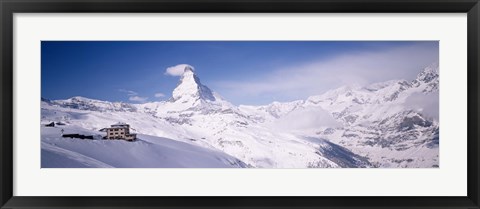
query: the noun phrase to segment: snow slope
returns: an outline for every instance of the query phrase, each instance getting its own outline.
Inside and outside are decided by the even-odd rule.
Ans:
[[[139,135],[137,141],[131,142],[120,140],[104,140],[97,138],[94,140],[86,140],[66,138],[61,138],[61,129],[64,129],[65,133],[78,133],[94,135],[98,135],[102,132],[89,131],[79,127],[66,125],[68,126],[46,127],[42,127],[42,140],[41,147],[42,163],[42,168],[58,168],[62,167],[77,168],[108,168],[112,167],[121,168],[197,168],[234,168],[247,167],[244,163],[235,158],[220,152],[165,138],[146,135]]]

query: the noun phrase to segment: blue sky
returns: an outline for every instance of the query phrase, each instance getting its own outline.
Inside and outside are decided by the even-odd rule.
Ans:
[[[166,68],[180,64],[188,64],[194,66],[197,74],[203,83],[234,104],[267,104],[274,101],[289,101],[300,99],[346,85],[365,85],[370,83],[395,79],[412,80],[427,65],[438,60],[438,41],[433,41],[260,41],[42,41],[41,54],[41,96],[50,99],[64,99],[77,96],[109,101],[119,101],[137,103],[168,100],[180,77],[165,75]]]

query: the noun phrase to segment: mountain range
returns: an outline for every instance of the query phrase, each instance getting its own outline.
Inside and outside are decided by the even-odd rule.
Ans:
[[[78,165],[78,157],[71,157],[79,155],[95,163],[83,163],[81,167],[165,167],[236,167],[265,168],[318,168],[405,167],[424,168],[439,167],[439,119],[438,115],[439,69],[438,63],[434,63],[420,70],[415,80],[393,80],[362,86],[345,86],[300,100],[288,102],[275,102],[264,106],[234,105],[202,83],[193,68],[187,66],[169,101],[153,102],[141,104],[102,101],[81,97],[74,97],[64,100],[49,100],[42,97],[41,112],[43,124],[55,121],[66,124],[64,129],[76,132],[80,131],[98,135],[103,134],[97,130],[118,122],[124,122],[131,125],[132,131],[143,135],[138,142],[92,142],[66,142],[47,128],[42,127],[42,167],[74,167]],[[189,152],[182,150],[175,154],[175,158],[161,158],[157,152],[164,152],[164,149],[153,149],[149,146],[164,146],[167,141],[170,146],[185,147],[194,147],[198,153],[190,157],[206,156],[206,160],[214,159],[214,163],[188,163]],[[147,149],[149,153],[129,163],[120,163],[98,153],[92,152],[92,146],[107,146],[109,152],[123,152],[125,157],[132,159]],[[136,147],[141,142],[143,147],[129,151],[129,147]],[[71,161],[62,163],[60,158],[67,158]],[[84,149],[78,149],[79,145],[89,147]],[[137,162],[143,160],[152,164]],[[76,143],[76,149],[70,143]],[[160,163],[162,159],[169,162]],[[57,151],[62,149],[61,156]],[[115,149],[121,143],[121,148]]]

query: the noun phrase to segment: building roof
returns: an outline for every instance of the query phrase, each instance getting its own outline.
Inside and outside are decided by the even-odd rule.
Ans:
[[[118,122],[115,124],[112,125],[129,125],[127,123],[121,122]]]
[[[111,127],[103,128],[99,131],[105,131],[114,129],[123,128],[127,128],[129,127],[122,126],[119,126],[115,127]]]
[[[129,124],[120,122],[117,123],[110,126],[112,127],[129,127]]]

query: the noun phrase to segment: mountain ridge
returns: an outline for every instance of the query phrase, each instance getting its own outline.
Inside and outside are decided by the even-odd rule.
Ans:
[[[186,68],[170,100],[162,102],[153,102],[142,104],[114,103],[80,97],[53,101],[42,98],[42,110],[49,114],[54,110],[63,112],[70,118],[66,123],[79,124],[92,129],[115,119],[130,120],[131,125],[143,133],[171,138],[222,151],[241,160],[252,167],[410,167],[426,165],[430,167],[438,166],[438,122],[429,118],[410,104],[410,98],[414,95],[423,95],[438,94],[438,64],[435,63],[423,69],[414,81],[396,80],[376,83],[363,87],[342,87],[306,99],[289,102],[276,102],[262,106],[234,105],[225,100],[200,82],[193,69]],[[73,119],[72,113],[77,110],[91,119]],[[428,154],[410,153],[415,149]],[[91,117],[97,121],[101,118],[101,123],[95,124]],[[387,150],[393,153],[391,156],[384,154]],[[348,156],[338,157],[347,153],[353,153]],[[113,118],[104,118],[105,113]],[[53,119],[45,116],[44,120]]]

